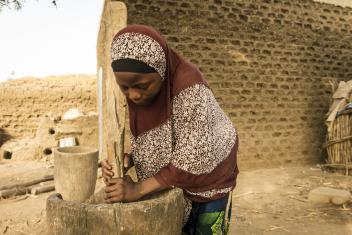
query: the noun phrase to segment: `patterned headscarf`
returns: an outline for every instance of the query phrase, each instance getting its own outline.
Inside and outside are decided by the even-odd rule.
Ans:
[[[112,66],[115,73],[118,66],[114,66],[114,64],[119,65],[118,62],[122,61],[126,61],[126,59],[130,59],[130,64],[138,64],[133,61],[137,61],[142,62],[148,66],[151,67],[158,72],[160,76],[164,79],[166,70],[166,61],[165,54],[162,48],[159,43],[149,36],[143,34],[131,32],[122,34],[114,38],[111,48],[111,54]],[[139,68],[143,66],[138,66]]]
[[[121,61],[138,61],[143,63],[157,71],[164,81],[161,87],[160,91],[151,104],[144,106],[135,105],[132,101],[127,100],[129,109],[131,133],[136,137],[162,124],[172,116],[172,98],[182,90],[195,84],[207,84],[198,69],[192,64],[184,59],[168,46],[165,39],[154,29],[148,26],[140,25],[130,25],[118,32],[113,39],[111,47],[111,59],[113,70],[118,71],[118,67],[121,67]]]

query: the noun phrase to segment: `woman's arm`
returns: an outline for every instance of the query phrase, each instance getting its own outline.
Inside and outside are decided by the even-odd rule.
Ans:
[[[121,202],[119,201],[127,202],[131,202],[136,201],[140,199],[146,195],[156,192],[164,190],[171,187],[163,186],[153,177],[152,177],[140,182],[134,182],[128,175],[123,178],[115,178],[109,179],[108,183],[105,189],[105,201],[108,203]]]

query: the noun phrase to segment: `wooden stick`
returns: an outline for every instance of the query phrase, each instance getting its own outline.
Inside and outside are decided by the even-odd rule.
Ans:
[[[343,130],[344,130],[343,126],[344,126],[343,118],[344,117],[340,116],[339,117],[340,126],[339,124],[340,135],[340,139],[344,138],[343,137]],[[340,158],[338,163],[341,163],[341,161],[343,158],[343,147],[344,147],[342,143],[343,143],[343,141],[340,145],[339,143],[339,156]]]
[[[37,184],[43,182],[50,181],[54,179],[54,176],[52,175],[48,175],[41,178],[37,179],[21,183],[17,183],[0,187],[0,190],[4,190],[16,188],[21,188]]]
[[[338,118],[336,119],[337,123],[337,132],[338,130],[337,134],[337,138],[340,139],[341,139],[341,135],[340,122],[340,118]],[[337,145],[337,157],[336,161],[339,163],[340,163],[340,147],[341,146]]]
[[[32,186],[28,187],[26,187],[14,188],[2,190],[0,192],[0,198],[8,198],[12,196],[15,196],[22,195],[26,194],[30,192],[32,188]]]
[[[348,145],[349,141],[345,141],[347,142],[344,142],[345,150],[344,149],[345,164],[346,168],[345,169],[345,173],[347,177],[348,175],[348,170],[349,172],[348,165],[348,156],[349,158],[348,151],[349,153]],[[344,120],[345,136],[347,136],[349,132],[349,124],[348,126],[349,119],[349,115],[342,115],[344,116]]]
[[[343,123],[342,125],[343,129],[342,135],[343,134],[342,138],[345,138],[343,137],[347,136],[346,131],[346,116],[348,115],[342,115],[342,119],[341,119]],[[346,143],[348,142],[344,141],[346,142],[342,142],[342,160],[346,160],[345,159],[347,155]]]
[[[336,163],[340,163],[341,155],[341,146],[339,143],[337,146],[336,144],[337,150],[337,158],[335,162]],[[340,139],[342,138],[341,131],[341,118],[339,117],[337,117],[338,123],[337,129],[338,131],[338,138]]]
[[[352,159],[351,160],[352,156],[351,157],[352,153],[352,145],[351,147],[352,140],[349,140],[348,142],[348,146],[349,152],[347,156],[348,158],[348,163],[349,165],[349,163]],[[349,132],[348,132],[350,136],[352,133],[352,128],[351,123],[352,119],[352,115],[348,115],[348,128]],[[348,170],[348,165],[347,167]],[[349,172],[348,173],[349,175]]]
[[[346,159],[345,158],[346,168],[346,174],[348,177],[349,173],[349,169],[348,169],[350,153],[350,144],[351,140],[350,140],[346,142],[346,153],[345,157]],[[345,115],[346,117],[345,116],[346,122],[346,132],[347,134],[345,135],[349,135],[350,133],[350,127],[349,123],[350,115]]]
[[[345,166],[347,165],[343,164],[334,163],[336,164],[331,163],[333,164],[323,164],[320,166],[324,167],[328,167],[338,169],[344,169],[347,167]],[[349,170],[352,169],[352,167],[350,164],[348,167]]]
[[[116,146],[115,148],[116,142],[108,142],[107,145],[106,149],[107,151],[107,158],[109,162],[112,166],[113,169],[112,170],[114,173],[114,177],[120,177],[120,171],[116,161]]]
[[[342,142],[349,140],[351,140],[352,139],[352,135],[348,135],[350,136],[345,136],[339,139],[335,138],[337,139],[330,140],[324,145],[322,146],[326,148],[327,147],[334,144]]]
[[[339,120],[335,119],[334,126],[335,130],[334,131],[334,136],[333,136],[334,138],[338,138],[338,121]],[[338,153],[337,155],[337,150],[338,146],[334,145],[334,149],[333,147],[334,152],[334,156],[331,163],[335,163],[337,161]]]
[[[331,147],[331,155],[328,162],[331,163],[333,163],[335,159],[335,147],[333,144]],[[330,142],[332,138],[336,136],[336,121],[335,121],[332,126],[331,136],[330,136],[329,140]]]
[[[14,196],[24,195],[25,194],[30,193],[34,195],[55,190],[55,189],[54,185],[42,185],[38,186],[20,187],[2,190],[0,192],[0,198],[8,198]]]
[[[42,186],[37,186],[32,188],[31,190],[31,194],[36,195],[41,193],[53,191],[55,190],[55,186],[53,185],[44,185]]]
[[[125,102],[119,102],[119,107],[120,105],[121,110],[118,109],[118,106],[115,98],[114,100],[115,112],[116,119],[118,123],[119,134],[117,144],[115,141],[115,154],[116,152],[115,159],[116,163],[119,168],[118,170],[119,172],[119,177],[123,177],[124,175],[124,146],[125,134],[126,114],[125,116],[126,110],[126,106]],[[117,96],[116,93],[115,96]],[[121,112],[118,111],[123,111]]]
[[[232,198],[237,198],[251,194],[252,194],[256,193],[251,191],[249,192],[248,192],[236,195],[232,195]]]
[[[337,133],[336,137],[339,139],[341,139],[340,134],[340,125],[339,118],[336,119],[337,129]],[[335,148],[336,152],[336,157],[334,163],[339,163],[339,156],[340,158],[339,154],[339,150],[340,146],[338,145],[334,146],[337,148]]]
[[[120,134],[118,143],[116,147],[117,147],[117,151],[118,155],[116,160],[119,162],[120,170],[119,168],[120,174],[120,176],[123,177],[124,175],[124,141],[125,131],[125,127],[123,126],[120,131]]]

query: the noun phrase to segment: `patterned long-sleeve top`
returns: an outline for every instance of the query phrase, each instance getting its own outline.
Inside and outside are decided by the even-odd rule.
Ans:
[[[172,114],[171,118],[161,125],[137,137],[131,137],[132,145],[132,154],[139,180],[143,180],[154,176],[161,185],[179,187],[183,189],[187,199],[200,202],[213,200],[224,196],[234,188],[238,170],[236,160],[238,141],[236,131],[231,122],[219,106],[212,92],[207,86],[201,84],[197,84],[183,90],[172,99]],[[189,210],[189,202],[187,207]]]

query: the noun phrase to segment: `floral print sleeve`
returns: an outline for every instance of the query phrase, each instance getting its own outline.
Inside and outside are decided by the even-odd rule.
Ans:
[[[236,140],[236,132],[231,122],[223,112],[214,97],[210,89],[203,85],[196,85],[184,90],[180,94],[175,97],[173,104],[173,124],[175,143],[171,163],[176,167],[185,171],[196,175],[210,173],[222,161],[228,156],[231,151]]]

